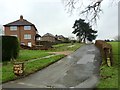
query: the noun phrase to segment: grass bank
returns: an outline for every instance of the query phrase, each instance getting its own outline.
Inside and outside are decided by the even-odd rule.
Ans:
[[[79,48],[82,44],[78,43],[76,43],[73,45],[70,43],[63,43],[65,44],[60,44],[52,46],[55,47],[51,50],[45,50],[47,51],[41,50],[20,50],[20,52],[19,56],[16,61],[21,62],[21,61],[26,63],[24,64],[25,68],[25,72],[24,74],[25,76],[35,72],[45,67],[46,67],[51,64],[59,60],[59,59],[64,57],[64,55],[59,55],[44,59],[38,59],[34,61],[30,62],[25,62],[32,59],[40,58],[50,55],[48,52],[53,51],[53,52],[58,51],[74,51]],[[13,72],[13,66],[12,62],[7,62],[7,65],[6,63],[4,64],[3,65],[0,69],[2,68],[2,79],[0,76],[0,81],[1,79],[3,83],[4,82],[12,80],[19,78],[15,76]]]
[[[61,44],[53,45],[53,49],[49,50],[54,52],[57,51],[55,52],[64,51],[74,51],[79,48],[81,48],[79,47],[84,44],[79,43],[73,43],[75,44],[68,43],[65,43]]]
[[[33,59],[40,58],[50,55],[50,53],[49,55],[46,51],[40,50],[20,50],[20,53],[18,59],[17,57],[17,61],[25,61]]]
[[[114,65],[111,67],[106,66],[108,65],[102,65],[101,67],[100,76],[101,74],[100,82],[101,83],[99,83],[97,88],[118,88],[118,68],[119,64],[120,64],[118,60],[119,60],[118,57],[120,54],[120,53],[117,52],[120,52],[120,49],[117,49],[120,48],[120,47],[118,47],[118,43],[120,44],[120,42],[112,42],[108,42],[112,45],[113,53],[113,57]]]
[[[56,55],[58,56],[54,56],[50,58],[42,59],[31,62],[28,62],[24,64],[25,68],[24,66],[25,69],[24,76],[26,76],[39,70],[46,67],[47,66],[59,60],[65,56],[63,55]],[[3,65],[2,68],[2,82],[4,82],[12,80],[19,78],[15,76],[13,72],[13,64],[11,63],[6,64],[8,65]]]

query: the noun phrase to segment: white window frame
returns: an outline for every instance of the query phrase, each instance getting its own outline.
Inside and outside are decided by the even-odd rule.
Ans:
[[[24,34],[24,39],[31,39],[32,38],[31,34]]]
[[[24,26],[24,30],[31,30],[31,26]]]
[[[16,31],[17,30],[17,26],[10,26],[10,30],[12,31]]]
[[[13,36],[18,37],[18,35],[10,35]]]

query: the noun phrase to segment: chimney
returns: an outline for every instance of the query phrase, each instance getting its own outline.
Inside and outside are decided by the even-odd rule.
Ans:
[[[23,20],[23,16],[21,14],[20,18],[21,22]]]

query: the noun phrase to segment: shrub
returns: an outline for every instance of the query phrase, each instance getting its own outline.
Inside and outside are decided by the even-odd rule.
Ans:
[[[16,59],[17,58],[19,54],[19,50],[20,48],[18,38],[14,36],[2,36],[2,61],[10,61],[12,59]]]
[[[96,40],[95,45],[100,49],[103,59],[105,59],[105,63],[108,64],[107,60],[108,62],[108,59],[110,59],[111,66],[113,64],[113,60],[112,51],[112,46],[106,42],[102,40]]]
[[[2,37],[0,37],[0,64],[2,61]]]

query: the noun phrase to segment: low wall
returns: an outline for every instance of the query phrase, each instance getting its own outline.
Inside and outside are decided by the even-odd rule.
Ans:
[[[45,41],[42,41],[38,44],[40,45],[36,45],[31,47],[25,45],[21,45],[21,49],[36,50],[47,50],[53,47],[52,46],[53,43]]]

